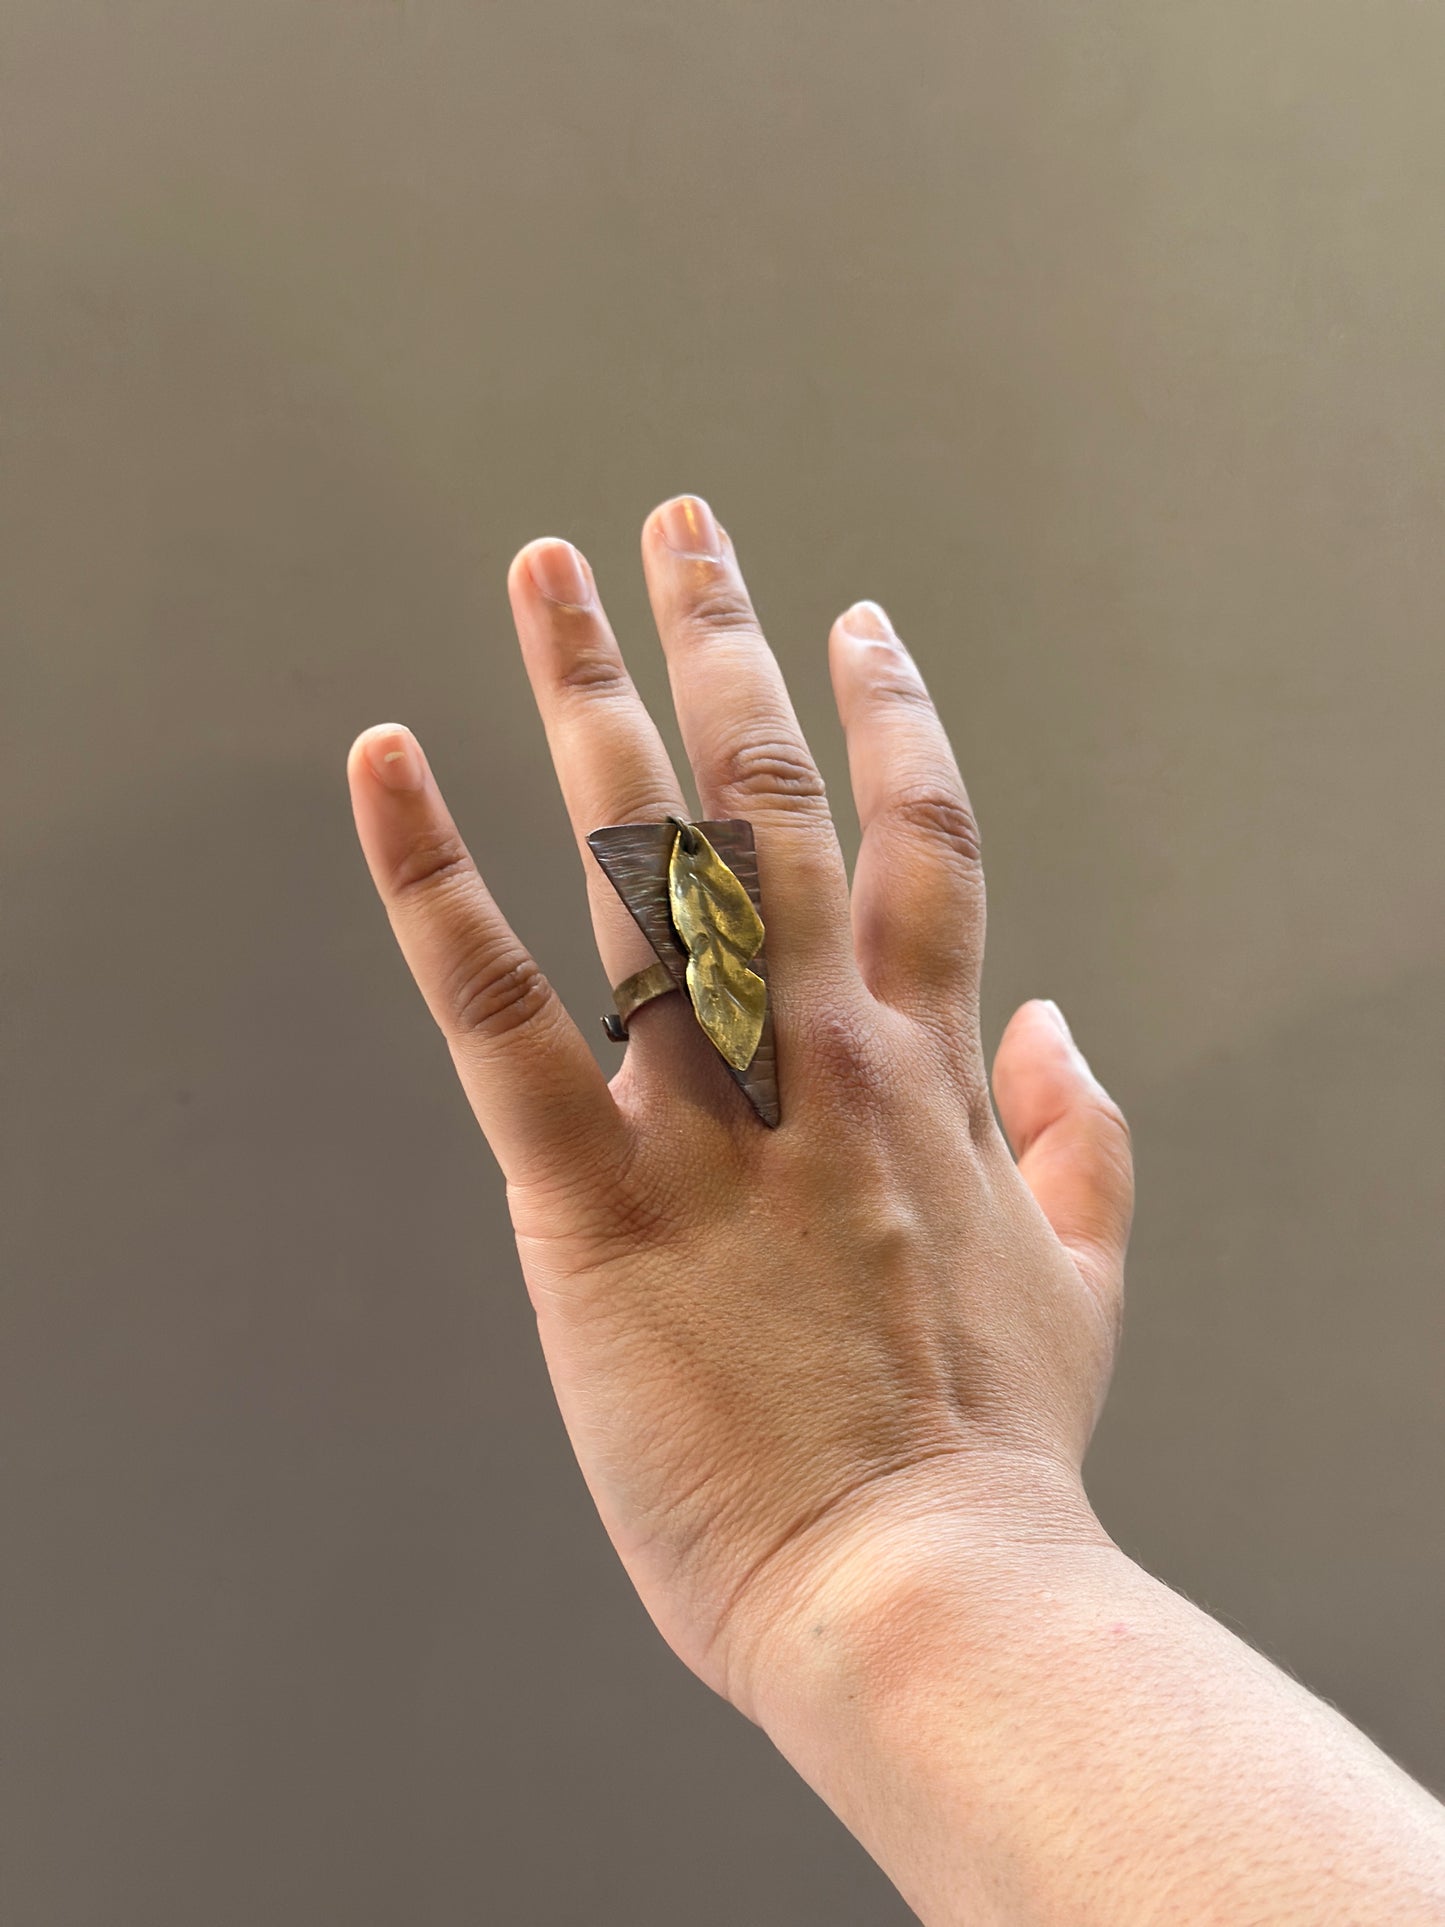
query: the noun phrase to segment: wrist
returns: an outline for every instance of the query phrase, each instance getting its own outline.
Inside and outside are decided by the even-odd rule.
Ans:
[[[1029,1763],[1053,1747],[1050,1710],[1069,1701],[1081,1624],[1093,1627],[1085,1639],[1112,1638],[1145,1576],[1103,1531],[1075,1475],[1013,1461],[995,1471],[987,1501],[928,1503],[919,1490],[837,1532],[828,1552],[778,1604],[765,1637],[754,1638],[741,1707],[892,1878],[921,1919],[1000,1922],[1037,1915],[1010,1887],[1013,1864],[1049,1791],[1032,1782]],[[935,1908],[940,1882],[957,1901],[955,1912]]]
[[[726,1693],[789,1754],[784,1737],[835,1723],[841,1705],[857,1720],[917,1665],[945,1624],[961,1635],[1062,1571],[1097,1569],[1100,1556],[1129,1564],[1097,1520],[1075,1469],[1042,1452],[982,1452],[962,1466],[955,1458],[915,1466],[854,1496],[782,1550],[754,1580],[729,1629]]]

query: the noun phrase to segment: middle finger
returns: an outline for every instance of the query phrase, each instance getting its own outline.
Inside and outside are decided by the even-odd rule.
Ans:
[[[700,497],[682,496],[661,505],[644,524],[642,550],[649,595],[667,661],[678,722],[694,772],[704,818],[744,817],[754,824],[770,966],[785,997],[791,979],[822,976],[840,985],[854,975],[846,871],[820,776],[794,712],[779,666],[762,634],[730,541]]]

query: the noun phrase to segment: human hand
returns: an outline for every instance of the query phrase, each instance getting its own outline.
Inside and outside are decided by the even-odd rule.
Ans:
[[[1031,1001],[1014,1014],[994,1058],[993,1089],[1012,1154],[991,1109],[977,1016],[985,895],[974,820],[949,744],[912,659],[871,604],[834,623],[829,659],[863,834],[851,892],[822,784],[751,606],[731,541],[696,497],[657,509],[643,526],[643,566],[704,818],[747,817],[756,836],[783,1113],[776,1131],[762,1125],[677,995],[638,1012],[622,1066],[611,1081],[485,889],[411,733],[392,723],[363,732],[347,760],[358,835],[393,928],[503,1172],[519,1251],[562,1416],[608,1532],[653,1619],[684,1662],[748,1713],[781,1636],[843,1559],[886,1535],[893,1559],[985,1520],[991,1539],[1101,1541],[1078,1476],[1111,1370],[1133,1194],[1127,1129],[1050,1004]],[[583,858],[600,958],[613,984],[654,960],[646,941],[584,844],[592,828],[690,813],[662,742],[628,678],[586,564],[568,544],[533,542],[512,562],[508,584],[521,647]]]

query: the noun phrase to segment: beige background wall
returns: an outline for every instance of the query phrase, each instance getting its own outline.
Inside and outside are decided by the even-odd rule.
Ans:
[[[996,0],[892,6],[840,0],[7,0],[0,18],[4,219],[3,1336],[0,1340],[0,1913],[17,1927],[863,1926],[906,1918],[878,1875],[755,1732],[689,1680],[635,1605],[568,1460],[507,1239],[500,1185],[388,934],[353,842],[341,765],[357,728],[395,715],[419,730],[494,887],[588,1025],[603,1001],[577,872],[507,620],[504,568],[529,536],[565,532],[588,548],[647,693],[665,688],[636,564],[642,515],[673,490],[707,492],[732,531],[846,819],[822,643],[840,606],[875,594],[914,641],[955,735],[989,843],[991,1037],[1023,996],[1054,994],[1136,1123],[1142,1181],[1127,1348],[1091,1472],[1104,1519],[1129,1548],[1342,1706],[1427,1781],[1445,1785],[1442,1499],[1441,612],[1445,605],[1445,11],[1408,0]]]

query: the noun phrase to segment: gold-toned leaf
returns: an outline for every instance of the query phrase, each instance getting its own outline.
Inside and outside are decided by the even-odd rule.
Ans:
[[[764,926],[745,888],[698,828],[690,826],[691,851],[680,829],[675,839],[669,865],[669,898],[672,923],[688,953],[687,985],[693,1008],[704,1031],[727,1062],[738,1071],[747,1069],[762,1036],[767,1004],[767,982],[747,966],[763,944]]]

